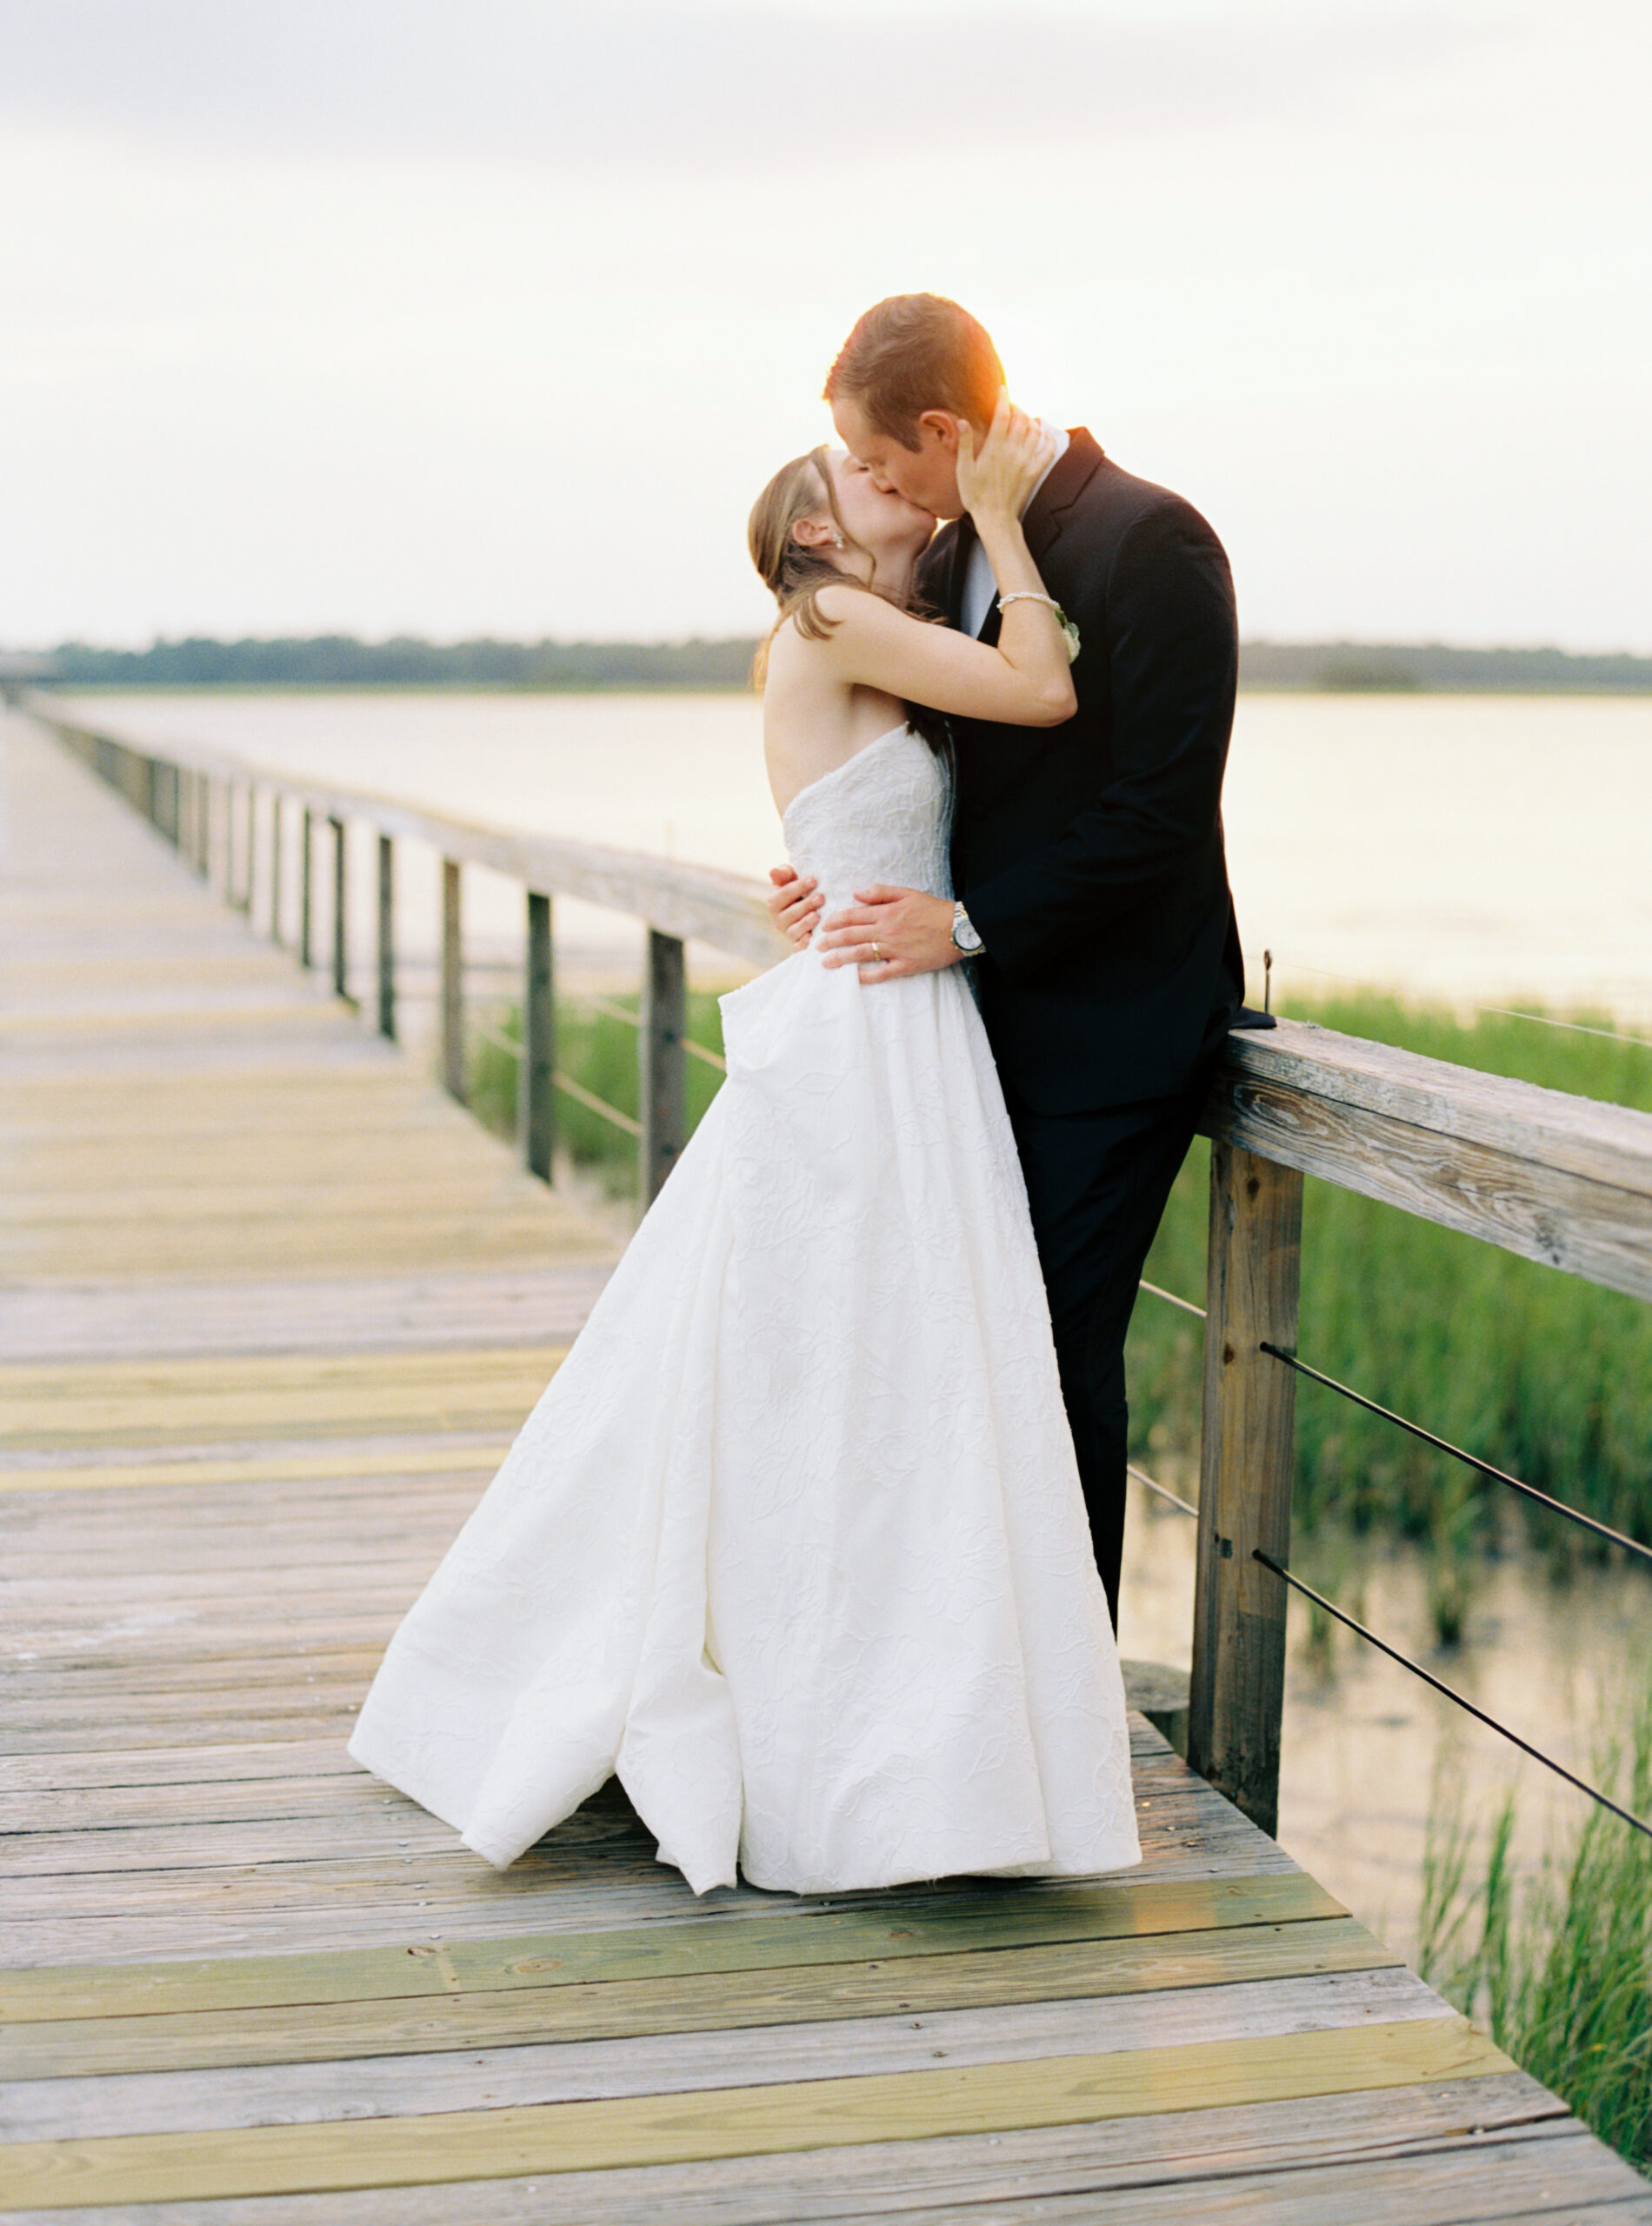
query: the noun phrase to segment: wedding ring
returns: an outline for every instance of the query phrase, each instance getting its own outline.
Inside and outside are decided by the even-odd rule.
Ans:
[[[871,945],[874,963],[882,963],[881,954],[878,943],[875,939]]]

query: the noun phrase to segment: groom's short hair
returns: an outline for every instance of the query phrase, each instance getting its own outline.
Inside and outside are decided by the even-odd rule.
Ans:
[[[1004,379],[1002,365],[989,337],[979,322],[954,301],[925,292],[889,297],[862,315],[831,366],[823,393],[828,402],[852,399],[877,429],[911,451],[919,449],[918,420],[924,411],[941,408],[983,427],[990,424]]]

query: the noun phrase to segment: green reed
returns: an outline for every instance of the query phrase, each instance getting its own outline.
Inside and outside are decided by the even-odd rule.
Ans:
[[[1652,1532],[1652,1308],[1310,1178],[1304,1203],[1299,1349],[1303,1360],[1560,1499],[1646,1543]],[[1297,1387],[1296,1519],[1304,1535],[1384,1531],[1430,1547],[1433,1620],[1442,1643],[1460,1636],[1475,1563],[1510,1516],[1515,1496],[1304,1380]],[[1581,1035],[1491,1016],[1469,1021],[1373,994],[1325,1002],[1300,1014],[1341,1031],[1584,1096],[1652,1110],[1652,1052],[1622,1039]],[[1132,1324],[1129,1363],[1136,1458],[1185,1464],[1196,1455],[1202,1338],[1196,1321],[1143,1296]],[[1199,1144],[1180,1177],[1147,1270],[1149,1279],[1193,1299],[1203,1296],[1209,1148]],[[1571,1525],[1519,1501],[1530,1535],[1559,1569],[1595,1551]]]
[[[584,1089],[635,1119],[639,1108],[638,1030],[621,1020],[583,1008],[576,997],[559,1001],[556,1016],[558,1069]],[[559,1147],[569,1154],[576,1170],[596,1180],[611,1197],[636,1196],[638,1150],[635,1139],[563,1092],[557,1092],[556,1108]],[[508,1136],[515,1132],[518,1060],[496,1044],[478,1037],[466,1064],[470,1108],[494,1132]],[[708,1050],[722,1053],[721,1029],[716,992],[689,991],[688,1036]],[[686,1073],[689,1128],[697,1124],[722,1079],[715,1070],[691,1058]],[[520,1009],[513,1006],[493,1021],[493,1027],[511,1043],[520,1043]],[[640,1000],[633,995],[606,1001],[636,1012]]]
[[[1482,1831],[1470,1825],[1448,1772],[1437,1769],[1423,1861],[1418,1969],[1434,1985],[1633,2164],[1652,2176],[1652,1848],[1641,1834],[1580,1796],[1575,1818],[1534,1870],[1522,1876],[1513,1857],[1515,1796],[1508,1795]],[[1604,1743],[1594,1766],[1603,1788],[1640,1816],[1652,1816],[1652,1696],[1635,1710],[1626,1741]]]

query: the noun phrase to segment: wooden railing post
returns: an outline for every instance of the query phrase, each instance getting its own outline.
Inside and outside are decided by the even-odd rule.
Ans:
[[[518,1129],[523,1163],[528,1170],[548,1183],[551,1178],[555,1139],[555,1098],[556,1036],[552,905],[550,896],[529,890],[527,896],[521,1056],[518,1071]]]
[[[444,1087],[456,1101],[463,1104],[467,1096],[464,1051],[462,897],[461,863],[444,857],[442,869],[442,928],[440,1011],[441,1070]]]
[[[343,819],[334,815],[330,820],[333,840],[332,984],[334,994],[342,999],[348,999],[348,910],[346,827]]]
[[[300,843],[300,876],[298,938],[298,961],[306,970],[313,967],[315,961],[314,936],[314,845],[315,816],[307,805],[302,812]]]
[[[642,1197],[646,1207],[656,1196],[687,1142],[686,1056],[683,1048],[687,1023],[685,952],[683,941],[649,930],[639,1044],[640,1116],[642,1127],[639,1146]]]
[[[238,910],[250,918],[254,896],[256,818],[256,789],[255,783],[250,781],[245,785],[244,816],[243,872],[241,890],[236,903]]]
[[[210,775],[203,771],[193,776],[191,815],[193,857],[197,876],[204,882],[210,878],[210,828],[211,809]]]
[[[396,1042],[396,842],[392,836],[381,835],[378,839],[378,1032],[389,1044]]]
[[[284,806],[283,791],[272,791],[270,872],[269,932],[271,943],[278,947],[282,944],[283,847]]]
[[[1260,1350],[1263,1341],[1296,1351],[1302,1188],[1302,1175],[1221,1141],[1212,1145],[1202,1469],[1189,1735],[1189,1762],[1264,1830],[1276,1833],[1285,1658],[1286,1586],[1254,1556],[1258,1547],[1282,1564],[1288,1561],[1294,1446],[1295,1375]]]
[[[227,777],[217,784],[221,794],[222,854],[218,864],[221,881],[220,894],[226,905],[233,907],[234,899],[234,783]]]

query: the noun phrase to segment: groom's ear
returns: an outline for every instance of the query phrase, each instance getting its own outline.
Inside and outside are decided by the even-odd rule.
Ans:
[[[960,418],[954,413],[942,410],[931,410],[921,412],[916,422],[922,444],[926,435],[955,457],[957,451]]]

